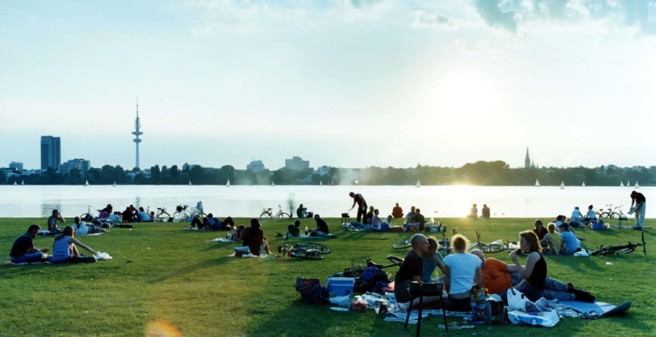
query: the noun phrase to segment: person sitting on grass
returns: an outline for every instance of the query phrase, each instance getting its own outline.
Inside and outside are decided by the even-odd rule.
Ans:
[[[481,265],[482,263],[478,257],[466,252],[469,242],[467,238],[460,234],[456,234],[451,238],[452,253],[444,258],[443,262],[445,266],[445,287],[449,295],[444,304],[444,308],[453,311],[466,311],[471,310],[470,298],[470,294],[473,287],[482,287]]]
[[[61,231],[57,226],[58,222],[60,222],[64,223],[65,221],[61,214],[57,209],[53,209],[52,212],[51,216],[48,217],[47,222],[49,235],[54,235],[60,233],[61,233]]]
[[[579,223],[582,223],[586,220],[585,219],[580,211],[579,207],[577,206],[575,206],[574,210],[573,210],[571,215],[570,220],[571,221]]]
[[[145,210],[143,207],[139,207],[138,218],[139,222],[153,222],[153,220]]]
[[[238,242],[243,242],[243,239],[245,230],[245,226],[241,225],[239,225],[236,227],[228,230],[231,232],[227,235],[227,238],[233,241]]]
[[[540,244],[543,248],[543,254],[550,254],[559,255],[559,250],[554,242],[554,235],[556,232],[556,225],[553,223],[549,223],[547,227],[548,227],[548,233],[544,235],[544,237],[540,240]]]
[[[107,232],[103,229],[87,223],[82,221],[79,217],[75,217],[74,220],[74,224],[73,226],[76,233],[80,235],[83,235],[99,233],[103,233]]]
[[[395,277],[395,281],[394,292],[397,302],[402,310],[407,310],[410,304],[412,298],[410,288],[412,282],[422,282],[423,265],[422,256],[428,255],[428,249],[429,245],[428,240],[423,234],[416,234],[410,239],[412,250],[407,253]],[[423,303],[426,304],[437,302],[440,298],[437,296],[423,296]],[[412,302],[413,306],[418,305],[419,297]]]
[[[444,274],[445,268],[442,255],[438,252],[439,246],[438,242],[433,237],[429,237],[428,240],[429,245],[428,250],[426,255],[422,256],[423,271],[422,272],[422,282],[434,282],[432,276],[436,268],[439,268]],[[437,280],[443,283],[443,277]]]
[[[405,223],[408,224],[416,223],[414,218],[415,214],[415,210],[416,210],[415,206],[411,206],[411,210],[406,215],[406,219]]]
[[[403,214],[403,210],[399,204],[400,203],[396,203],[396,204],[393,208],[392,212],[392,216],[395,218],[402,218],[404,213]]]
[[[251,221],[251,227],[247,228],[244,232],[243,243],[242,247],[235,247],[235,255],[239,257],[245,254],[251,254],[256,256],[260,256],[262,252],[266,252],[266,254],[270,254],[270,252],[268,244],[262,230],[260,229],[261,225],[258,219],[253,218]]]
[[[289,236],[294,237],[298,237],[300,234],[300,229],[301,221],[296,219],[294,223],[289,225],[288,228],[286,235],[289,237]]]
[[[481,250],[475,249],[470,253],[480,258],[483,264],[481,268],[483,284],[490,294],[500,293],[510,288],[518,285],[524,280],[516,265],[509,266],[504,262],[495,258],[486,258],[484,254]],[[548,300],[557,299],[561,301],[582,301],[591,303],[595,301],[595,297],[587,292],[574,288],[572,284],[566,284],[546,276],[544,288],[541,296]]]
[[[302,205],[304,204],[300,204],[296,211],[297,217],[300,218],[306,218],[307,216],[307,208]]]
[[[14,242],[10,252],[11,262],[17,263],[45,262],[48,257],[46,253],[50,250],[47,248],[36,248],[34,245],[33,240],[38,234],[41,228],[38,224],[33,224],[28,227],[27,232],[17,238]]]
[[[314,219],[316,222],[317,227],[313,230],[312,230],[310,235],[313,236],[329,237],[332,236],[329,231],[329,229],[327,223],[321,218],[319,214],[315,214]]]
[[[53,248],[53,254],[49,261],[56,263],[70,262],[74,263],[91,262],[96,262],[95,257],[80,255],[77,249],[77,245],[87,250],[94,255],[97,255],[97,252],[81,242],[74,237],[74,230],[72,226],[66,226],[61,234],[55,237]]]
[[[560,246],[559,253],[563,255],[572,255],[576,252],[580,250],[581,241],[570,231],[570,227],[567,223],[563,223],[559,225],[560,235]]]
[[[548,233],[547,229],[543,226],[543,222],[539,219],[536,219],[534,223],[534,228],[532,231],[535,233],[539,240],[542,240],[547,233]]]
[[[589,205],[588,208],[588,210],[584,219],[585,222],[589,223],[593,222],[592,223],[596,222],[596,213],[593,208],[593,205]]]
[[[524,231],[520,233],[520,248],[511,252],[509,255],[514,264],[514,270],[520,273],[522,280],[514,288],[525,295],[531,301],[535,302],[541,297],[545,287],[545,283],[547,275],[547,265],[546,261],[542,255],[542,248],[537,237],[533,231]],[[517,255],[521,253],[528,255],[526,265],[522,266],[519,261]],[[505,303],[507,303],[507,291],[502,291],[501,296]]]

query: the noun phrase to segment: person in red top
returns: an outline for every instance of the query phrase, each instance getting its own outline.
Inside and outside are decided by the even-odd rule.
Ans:
[[[398,204],[397,202],[395,207],[393,207],[392,216],[395,218],[402,218],[404,214],[403,211],[403,209],[399,206],[399,202]]]

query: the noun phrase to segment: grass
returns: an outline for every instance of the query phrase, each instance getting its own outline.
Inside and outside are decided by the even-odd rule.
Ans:
[[[324,261],[308,261],[289,258],[238,259],[225,257],[232,252],[232,244],[210,243],[206,241],[226,234],[224,232],[182,231],[182,223],[136,224],[134,229],[113,229],[107,235],[78,238],[96,250],[108,252],[114,259],[93,264],[61,265],[0,266],[2,293],[0,297],[0,336],[142,336],[149,322],[167,321],[184,336],[413,336],[414,328],[404,329],[401,323],[385,322],[371,310],[363,313],[330,311],[326,305],[303,305],[293,286],[297,276],[321,279],[323,284],[328,276],[350,266],[352,258],[370,256],[376,261],[384,261],[388,254],[402,255],[404,251],[392,250],[392,243],[409,236],[404,233],[377,233],[341,232],[338,219],[328,219],[329,226],[340,238],[322,240],[334,250]],[[549,275],[594,293],[599,300],[617,304],[629,300],[634,301],[631,310],[623,316],[595,320],[563,319],[555,328],[549,329],[512,326],[478,326],[473,330],[449,331],[452,336],[550,336],[554,335],[583,336],[619,335],[634,336],[656,334],[656,292],[651,284],[656,277],[653,248],[654,232],[647,230],[648,257],[638,252],[623,256],[599,257],[547,257]],[[476,229],[482,232],[482,241],[517,240],[518,231],[532,227],[533,219],[444,219],[442,223],[473,239]],[[613,229],[605,231],[580,230],[576,233],[584,239],[588,248],[639,240],[639,231]],[[14,239],[32,223],[45,224],[45,219],[6,219],[0,219],[0,260],[6,261]],[[274,234],[285,230],[290,220],[263,220],[263,229],[273,249],[283,241]],[[428,318],[422,328],[424,335],[444,333],[436,328],[442,318]],[[52,247],[52,237],[38,237],[35,241],[36,247]],[[656,226],[656,219],[647,219],[647,226]],[[509,262],[505,252],[495,256]],[[313,221],[304,220],[302,225],[314,226]],[[237,219],[238,223],[246,224],[248,219]]]

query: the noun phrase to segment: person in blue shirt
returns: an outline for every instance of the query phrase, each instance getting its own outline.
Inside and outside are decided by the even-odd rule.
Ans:
[[[568,223],[561,223],[559,227],[561,237],[560,242],[561,240],[560,247],[560,253],[564,255],[572,255],[580,249],[580,241],[576,237],[569,229],[570,227]]]

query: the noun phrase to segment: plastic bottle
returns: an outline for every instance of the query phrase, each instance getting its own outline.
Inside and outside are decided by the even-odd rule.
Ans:
[[[304,229],[305,231],[305,235],[308,235],[309,233],[308,225],[307,227],[306,225]]]

